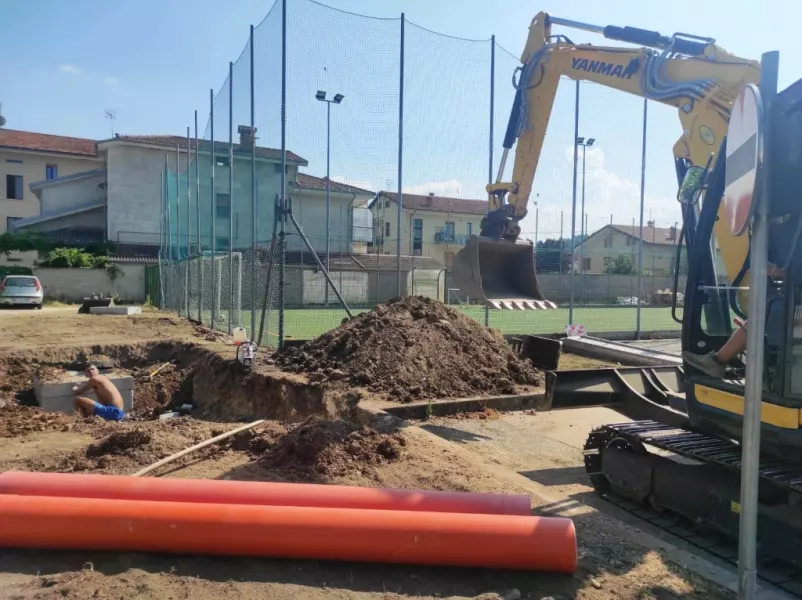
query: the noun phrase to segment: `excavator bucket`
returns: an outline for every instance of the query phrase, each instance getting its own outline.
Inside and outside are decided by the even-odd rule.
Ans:
[[[475,299],[497,309],[509,309],[532,310],[556,308],[555,304],[546,300],[541,291],[535,271],[535,259],[533,246],[527,243],[518,244],[479,236],[471,236],[466,246],[455,255],[452,264],[452,284],[471,299]]]

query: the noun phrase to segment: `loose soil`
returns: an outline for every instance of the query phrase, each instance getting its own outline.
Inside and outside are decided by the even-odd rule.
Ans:
[[[385,392],[393,399],[406,402],[417,399],[478,396],[515,393],[517,386],[541,386],[541,376],[530,362],[521,360],[499,332],[485,327],[456,310],[429,298],[413,296],[395,299],[357,316],[335,329],[299,347],[289,348],[278,357],[278,364],[291,371],[308,373],[310,381],[346,381],[352,385],[365,386],[369,392]]]
[[[584,506],[571,501],[550,505],[491,454],[487,459],[412,426],[402,427],[390,416],[354,425],[358,395],[347,389],[352,375],[343,355],[334,354],[338,364],[321,368],[325,380],[309,382],[303,373],[281,373],[265,354],[256,369],[245,373],[233,362],[234,350],[223,340],[175,317],[149,316],[141,324],[124,317],[68,316],[61,320],[45,312],[0,315],[0,364],[6,372],[0,387],[0,471],[12,469],[130,474],[172,453],[238,426],[240,421],[266,416],[275,419],[159,469],[153,476],[254,480],[278,480],[415,489],[530,494],[535,511],[546,514]],[[663,553],[626,541],[622,523],[594,512],[592,517],[575,515],[579,536],[580,565],[574,576],[469,569],[82,551],[0,550],[0,598],[95,600],[185,598],[209,600],[220,598],[295,600],[405,600],[409,598],[496,599],[511,597],[563,599],[730,598],[729,594],[669,561]],[[135,376],[135,402],[158,411],[191,398],[195,406],[192,415],[159,422],[146,412],[119,424],[62,415],[47,415],[16,403],[30,388],[30,376],[38,369],[63,369],[74,363],[79,349],[88,357],[104,356]],[[465,338],[427,321],[388,306],[368,337],[385,346],[374,356],[406,361],[396,375],[408,393],[414,374],[408,371],[410,359],[431,357],[425,346],[440,343],[438,358],[456,367],[452,354],[488,362],[490,357],[465,351]],[[476,395],[476,390],[459,388],[453,376],[434,362],[424,380],[442,377],[446,386],[426,388],[433,398],[442,389],[457,389],[453,395]],[[420,334],[422,355],[415,355],[405,341],[402,349],[377,330],[396,328],[413,340]],[[479,364],[504,368],[513,382],[506,343],[498,360]],[[463,423],[503,423],[495,414],[486,411]],[[491,343],[503,343],[499,335],[480,329]],[[363,330],[352,330],[361,356]],[[373,368],[378,381],[394,372]],[[167,361],[170,365],[149,380],[149,374]],[[335,369],[347,374],[343,380],[328,377]],[[337,335],[353,326],[356,319],[338,330]],[[427,311],[441,315],[442,304]]]

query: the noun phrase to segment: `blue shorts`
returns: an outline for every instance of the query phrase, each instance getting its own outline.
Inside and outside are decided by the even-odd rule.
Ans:
[[[125,414],[124,410],[113,406],[100,404],[99,402],[94,402],[94,415],[102,418],[107,421],[119,421],[125,419]]]

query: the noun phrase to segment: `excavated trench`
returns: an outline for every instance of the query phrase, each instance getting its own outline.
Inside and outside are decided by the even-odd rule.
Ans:
[[[261,418],[291,422],[299,422],[311,416],[352,419],[359,399],[346,393],[326,392],[320,384],[308,382],[303,376],[285,373],[261,360],[252,371],[246,371],[236,362],[234,351],[224,347],[216,348],[189,343],[169,341],[126,345],[109,345],[67,349],[52,349],[34,354],[9,355],[0,361],[0,403],[36,404],[32,380],[36,374],[43,379],[57,379],[66,372],[80,370],[87,361],[108,368],[134,377],[134,407],[131,416],[140,420],[155,419],[160,414],[191,403],[193,418],[219,422],[249,421]]]

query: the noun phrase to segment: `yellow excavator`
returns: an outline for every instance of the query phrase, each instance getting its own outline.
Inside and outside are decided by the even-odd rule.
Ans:
[[[590,432],[584,447],[585,469],[598,493],[643,507],[670,524],[688,526],[691,544],[701,529],[737,539],[741,506],[740,489],[746,382],[744,361],[734,360],[714,376],[691,356],[715,352],[734,339],[735,323],[748,317],[743,292],[749,286],[752,191],[733,205],[730,193],[755,173],[767,211],[769,259],[782,275],[767,281],[765,337],[754,346],[763,349],[763,379],[756,388],[762,389],[757,531],[755,536],[762,559],[779,562],[794,594],[802,594],[802,571],[787,571],[788,563],[802,570],[802,197],[802,79],[776,94],[776,66],[761,73],[761,63],[734,56],[717,47],[714,40],[680,33],[669,37],[633,27],[598,27],[539,14],[532,20],[506,136],[497,182],[488,186],[490,207],[481,231],[454,260],[454,280],[467,293],[492,305],[521,307],[544,299],[537,284],[530,244],[516,244],[560,77],[588,80],[677,108],[683,133],[673,147],[683,222],[676,252],[686,250],[689,264],[682,315],[675,309],[679,284],[675,273],[672,315],[682,326],[682,367],[613,370],[606,381],[600,371],[548,373],[543,410],[611,403],[611,395],[618,395],[615,408],[631,420],[599,427]],[[641,46],[636,49],[573,44],[567,37],[551,35],[553,24],[581,29]],[[751,95],[760,99],[764,90],[771,101],[764,107],[755,100],[749,128],[744,100]],[[507,153],[517,142],[512,181],[502,182]],[[762,74],[764,89],[757,89]]]
[[[487,186],[489,206],[478,236],[471,236],[466,245],[454,258],[452,266],[452,284],[467,296],[495,308],[537,309],[554,307],[542,294],[535,271],[533,248],[529,243],[518,243],[521,221],[526,215],[535,175],[559,82],[562,77],[593,82],[678,108],[683,133],[673,150],[681,178],[690,166],[704,167],[716,152],[727,131],[730,110],[736,97],[747,84],[759,82],[760,66],[758,62],[737,57],[716,46],[713,39],[678,33],[670,37],[635,27],[597,26],[553,17],[541,11],[532,21],[515,84],[516,93],[506,130],[497,181]],[[552,35],[553,24],[598,33],[609,39],[637,44],[639,48],[597,46],[574,43],[564,35]],[[747,245],[744,238],[730,238],[721,248],[722,258],[731,277],[740,269],[747,252]],[[502,181],[509,153],[515,145],[515,157],[511,181]]]

